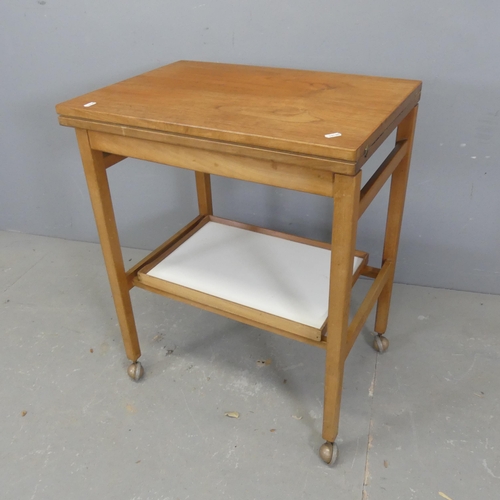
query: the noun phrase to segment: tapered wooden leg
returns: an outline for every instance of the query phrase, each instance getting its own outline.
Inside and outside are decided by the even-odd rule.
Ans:
[[[87,131],[82,129],[76,129],[77,138],[97,227],[109,280],[127,357],[135,363],[141,355],[129,292],[124,265],[110,193],[103,153],[98,151],[92,150]]]
[[[212,199],[211,186],[210,175],[202,172],[195,172],[196,183],[198,200],[199,210],[200,215],[213,215]]]
[[[408,177],[418,108],[418,106],[413,109],[401,123],[398,128],[396,141],[408,139],[408,151],[392,175],[386,229],[383,254],[383,263],[389,260],[396,263],[399,244]],[[394,277],[395,264],[378,300],[375,327],[375,331],[380,335],[384,334],[387,328]]]
[[[327,329],[327,342],[324,397],[323,438],[327,441],[320,451],[322,458],[327,461],[323,455],[331,448],[330,444],[334,442],[338,432],[339,419],[347,334],[355,247],[359,205],[361,173],[356,176],[335,176],[333,192],[334,196],[334,206],[330,279],[329,305]]]

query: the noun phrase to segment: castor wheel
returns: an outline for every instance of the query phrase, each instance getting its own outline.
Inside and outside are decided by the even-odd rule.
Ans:
[[[374,349],[380,353],[383,353],[387,351],[389,346],[389,340],[385,337],[381,335],[376,335],[374,339],[373,344]]]
[[[331,466],[334,465],[338,458],[338,447],[336,443],[332,443],[327,441],[320,447],[319,454],[320,458],[327,464]]]
[[[144,374],[144,370],[141,363],[138,361],[136,361],[129,366],[127,372],[130,377],[131,378],[136,381],[140,380]]]

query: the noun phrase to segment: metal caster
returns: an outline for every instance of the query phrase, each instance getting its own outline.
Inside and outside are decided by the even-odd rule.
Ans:
[[[388,350],[389,344],[389,340],[383,336],[381,335],[376,335],[374,339],[373,345],[374,349],[380,353],[383,353]]]
[[[144,374],[144,370],[141,363],[138,361],[133,363],[128,367],[128,368],[127,372],[130,378],[131,378],[136,381],[140,380]]]
[[[320,447],[319,454],[320,458],[328,465],[333,466],[337,460],[339,452],[338,451],[338,447],[336,443],[332,443],[327,441]]]

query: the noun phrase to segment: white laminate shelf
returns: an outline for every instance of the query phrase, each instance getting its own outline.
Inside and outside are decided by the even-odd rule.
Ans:
[[[330,250],[216,222],[210,221],[150,270],[146,275],[156,278],[302,324],[319,330],[327,319],[330,265]],[[356,256],[354,260],[353,275],[361,265],[363,259]]]

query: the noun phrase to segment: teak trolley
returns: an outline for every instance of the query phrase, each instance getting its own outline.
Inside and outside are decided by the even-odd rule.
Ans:
[[[75,128],[99,235],[127,357],[133,362],[127,373],[137,381],[142,375],[141,355],[129,291],[136,286],[326,350],[323,427],[324,442],[319,454],[326,463],[334,464],[338,454],[335,442],[338,430],[344,363],[373,306],[377,303],[374,348],[380,352],[387,350],[386,332],[421,83],[419,81],[223,64],[180,61],[57,105],[60,124]],[[128,157],[194,170],[200,215],[130,270],[125,270],[112,204],[106,169]],[[331,245],[215,217],[212,208],[210,174],[332,197],[334,205]],[[391,185],[382,262],[380,268],[368,266],[368,255],[355,249],[357,222],[389,177]],[[397,127],[396,146],[368,181],[362,186],[362,166]],[[374,280],[353,320],[349,323],[351,287],[360,274]]]

